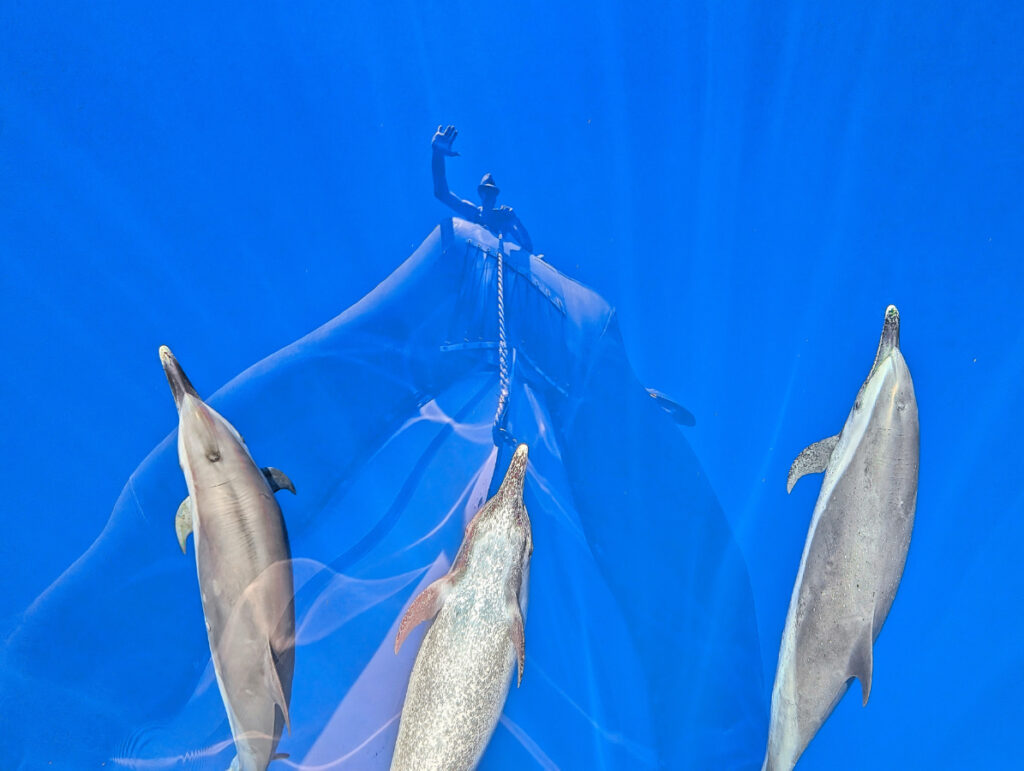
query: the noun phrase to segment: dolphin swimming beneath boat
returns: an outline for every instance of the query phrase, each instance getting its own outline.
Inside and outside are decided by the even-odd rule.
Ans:
[[[180,548],[185,552],[188,533],[193,533],[200,593],[216,676],[237,752],[229,771],[264,771],[272,760],[286,756],[274,754],[284,726],[290,726],[289,705],[294,663],[295,628],[293,580],[288,539],[280,507],[273,496],[278,489],[295,490],[290,480],[277,469],[257,467],[240,435],[229,422],[202,401],[169,348],[162,346],[159,355],[179,413],[178,453],[189,494],[179,508],[174,522]]]
[[[768,745],[762,771],[785,771],[791,769],[856,677],[860,682],[865,706],[871,689],[874,643],[891,608],[905,565],[915,515],[919,459],[919,430],[918,409],[910,373],[899,346],[900,315],[894,306],[887,307],[875,361],[840,434],[808,446],[795,460],[788,475],[787,492],[803,474],[826,472],[814,510],[784,628],[772,698]]]
[[[522,498],[528,451],[526,444],[518,445],[500,488],[470,520],[460,549],[448,574],[428,586],[409,607],[401,622],[395,645],[396,654],[413,627],[437,615],[423,639],[410,677],[391,769],[395,771],[461,771],[476,767],[496,727],[509,690],[513,665],[518,661],[518,685],[522,680],[525,656],[524,619],[527,605],[529,566],[533,548],[531,526]]]

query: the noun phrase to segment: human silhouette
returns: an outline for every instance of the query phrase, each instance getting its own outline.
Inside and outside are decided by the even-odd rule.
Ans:
[[[432,140],[432,171],[435,196],[464,219],[481,225],[499,237],[513,240],[528,252],[533,253],[532,243],[525,228],[511,207],[496,205],[499,189],[490,173],[486,173],[477,187],[481,202],[480,207],[459,197],[450,190],[446,178],[445,157],[460,155],[451,149],[458,131],[450,125],[445,128],[439,126]]]

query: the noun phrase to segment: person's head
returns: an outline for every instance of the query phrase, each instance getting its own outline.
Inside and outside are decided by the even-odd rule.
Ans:
[[[478,186],[478,192],[482,204],[485,209],[491,209],[495,207],[497,197],[500,191],[494,180],[493,176],[489,173],[486,173]]]

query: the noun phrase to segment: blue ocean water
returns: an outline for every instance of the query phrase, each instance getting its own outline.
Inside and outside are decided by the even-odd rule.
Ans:
[[[1021,10],[1010,3],[955,6],[826,3],[633,5],[254,4],[245,8],[14,2],[0,8],[0,303],[7,353],[0,380],[8,513],[0,553],[6,572],[0,603],[5,645],[0,706],[20,767],[75,767],[76,748],[43,739],[87,711],[70,696],[116,706],[116,698],[187,699],[182,675],[156,696],[161,655],[179,648],[159,637],[150,680],[117,679],[118,656],[84,645],[83,618],[47,627],[46,643],[68,670],[108,675],[102,693],[60,693],[58,675],[43,685],[25,677],[12,650],[43,596],[102,533],[132,472],[176,425],[155,348],[170,343],[204,395],[345,311],[396,269],[449,214],[431,196],[429,139],[439,122],[460,127],[448,180],[469,199],[483,171],[492,172],[548,263],[614,305],[623,349],[639,383],[669,393],[697,417],[695,428],[673,428],[691,448],[726,519],[749,578],[757,649],[743,652],[761,664],[738,688],[759,695],[763,725],[785,613],[818,485],[807,479],[786,497],[785,471],[802,446],[838,431],[872,359],[884,308],[895,302],[903,317],[902,347],[914,377],[923,425],[917,524],[901,589],[877,645],[871,703],[845,698],[800,762],[804,768],[1007,767],[1016,763],[1011,730],[1022,718],[1016,692],[1024,673],[1015,608],[1024,586],[1015,560],[1023,500],[1015,484],[1024,336],[1018,297],[1024,278]],[[682,737],[698,725],[675,710],[691,696],[654,702],[658,716],[633,711],[642,681],[659,668],[670,685],[695,663],[642,650],[619,668],[593,664],[633,656],[629,628],[587,628],[561,654],[580,691],[614,695],[618,724],[582,710],[592,734],[637,751],[630,758],[581,752],[533,742],[563,767],[629,767],[658,744],[656,726],[679,720]],[[132,539],[109,551],[112,602],[131,560],[160,547],[183,580],[138,616],[138,635],[165,609],[193,608],[161,620],[196,645],[204,643],[191,562],[175,552],[170,523],[184,489],[169,463],[164,544]],[[604,571],[656,608],[693,608],[693,597],[671,593],[671,579],[643,582],[642,557],[605,555]],[[687,574],[685,524],[627,505],[619,513],[625,535],[655,523],[659,544],[679,546],[679,575]],[[333,584],[352,619],[387,596],[400,608],[411,584],[349,587]],[[529,667],[506,713],[543,725],[547,703],[527,690],[555,683]],[[215,698],[187,719],[197,749],[229,737]],[[599,582],[577,571],[531,586],[535,611],[542,591],[563,603]],[[486,459],[435,468],[431,484],[462,491]],[[613,400],[600,406],[610,434],[660,448],[642,429],[630,434]],[[278,405],[253,399],[237,425],[269,431]],[[579,502],[598,487],[582,471],[549,500]],[[763,739],[753,728],[728,749],[757,765]],[[80,730],[102,737],[112,721],[95,709]],[[666,463],[642,479],[669,487],[679,470]],[[528,641],[554,626],[536,613],[527,622]],[[258,447],[261,462],[284,466],[270,443]],[[584,449],[596,458],[603,435],[594,428]],[[529,744],[499,727],[510,753]],[[390,464],[400,489],[410,460]],[[606,518],[600,537],[614,540],[616,518]],[[31,710],[21,708],[27,688],[40,690]],[[356,681],[358,664],[332,661]]]

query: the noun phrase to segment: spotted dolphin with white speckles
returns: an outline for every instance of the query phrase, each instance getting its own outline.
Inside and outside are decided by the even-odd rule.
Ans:
[[[826,472],[814,510],[786,620],[772,697],[769,736],[763,771],[789,771],[855,679],[860,679],[864,705],[870,693],[873,664],[873,645],[891,608],[905,565],[915,515],[919,459],[919,430],[918,409],[910,373],[899,347],[899,313],[893,305],[888,307],[875,361],[840,434],[810,445],[796,458],[788,475],[788,491],[803,474]]]
[[[523,443],[517,448],[498,492],[484,504],[468,524],[462,544],[449,573],[426,588],[410,606],[402,620],[395,642],[396,654],[410,631],[423,621],[436,617],[423,639],[410,677],[391,769],[395,771],[459,771],[476,767],[495,729],[508,694],[513,666],[518,661],[518,683],[522,682],[525,654],[524,621],[527,603],[530,558],[533,550],[531,527],[522,496],[529,449]]]
[[[235,427],[202,401],[168,347],[160,347],[160,358],[179,412],[178,453],[189,494],[179,508],[174,525],[183,553],[189,532],[193,533],[199,586],[216,676],[237,751],[229,771],[264,771],[273,759],[286,756],[274,754],[284,726],[290,724],[289,705],[294,663],[294,591],[288,539],[280,507],[273,495],[279,489],[295,490],[289,479],[276,469],[257,467]]]

